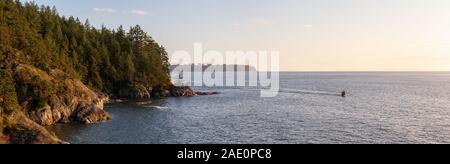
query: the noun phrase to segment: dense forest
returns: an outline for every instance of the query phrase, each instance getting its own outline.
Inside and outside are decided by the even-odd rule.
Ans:
[[[164,48],[153,40],[139,25],[126,30],[122,27],[113,30],[105,27],[95,28],[87,20],[83,23],[77,18],[60,16],[55,8],[40,6],[32,2],[22,3],[17,0],[0,0],[0,116],[17,107],[17,95],[15,89],[14,79],[11,69],[18,64],[28,64],[45,71],[56,69],[61,70],[66,73],[72,78],[80,80],[92,89],[103,93],[114,94],[120,89],[137,85],[148,87],[170,87],[169,67],[168,56]],[[44,93],[41,97],[49,96],[50,92]],[[4,121],[0,118],[0,127]],[[52,90],[50,88],[40,90]]]
[[[113,30],[102,27],[98,29],[90,25],[88,20],[84,24],[76,18],[59,16],[56,9],[45,6],[39,6],[33,3],[22,3],[18,1],[8,0],[1,0],[0,5],[0,49],[1,69],[6,70],[15,63],[27,63],[43,70],[57,68],[79,79],[84,83],[93,88],[108,93],[112,93],[118,89],[137,83],[152,87],[169,85],[170,81],[168,73],[168,56],[164,48],[158,44],[139,26],[132,27],[126,32],[123,27]],[[4,76],[1,78],[9,78]]]
[[[28,3],[22,4],[18,1],[8,0],[2,0],[0,3],[0,42],[2,58],[9,58],[8,54],[18,54],[14,51],[19,51],[24,56],[19,56],[20,62],[26,62],[44,70],[51,68],[58,68],[77,77],[90,86],[107,91],[136,82],[145,83],[152,86],[161,85],[169,80],[168,71],[169,64],[167,54],[164,48],[156,43],[151,37],[138,26],[133,27],[126,31],[121,26],[116,30],[111,30],[104,27],[97,29],[91,26],[88,21],[82,23],[76,18],[72,17],[66,18],[58,15],[56,9],[45,6],[40,7],[33,3]]]

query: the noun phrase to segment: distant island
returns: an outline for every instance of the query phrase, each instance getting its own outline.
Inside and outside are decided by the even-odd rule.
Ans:
[[[1,0],[0,5],[0,143],[44,143],[49,144],[66,143],[47,130],[45,126],[61,123],[69,123],[74,122],[88,124],[110,120],[111,116],[103,110],[104,105],[111,98],[136,99],[162,98],[172,96],[194,96],[198,94],[189,87],[177,87],[172,84],[169,73],[170,67],[166,50],[154,40],[139,26],[135,26],[126,31],[121,25],[118,29],[109,29],[105,27],[97,28],[90,25],[89,21],[82,23],[76,17],[64,17],[59,15],[56,9],[45,6],[39,6],[32,2],[23,3],[12,0]]]
[[[184,65],[172,65],[169,67],[170,71],[172,71],[176,68],[184,68],[194,71],[192,72],[198,71],[200,70],[205,71],[212,68],[218,70],[227,71],[227,68],[234,71],[235,72],[242,72],[255,71],[256,73],[257,69],[253,66],[247,65],[240,65],[236,64],[232,65],[222,64],[224,65],[203,64],[188,64]]]

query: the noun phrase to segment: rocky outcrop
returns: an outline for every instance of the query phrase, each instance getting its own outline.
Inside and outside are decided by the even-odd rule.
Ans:
[[[66,143],[45,128],[46,125],[52,125],[56,123],[63,123],[76,122],[88,124],[109,120],[111,116],[103,110],[105,102],[108,102],[108,96],[92,90],[86,86],[80,81],[73,78],[61,71],[56,69],[44,71],[30,65],[22,64],[15,64],[8,69],[13,76],[15,91],[19,105],[15,106],[8,106],[8,113],[4,109],[0,109],[0,143],[27,144],[62,144]]]
[[[106,95],[100,94],[90,89],[77,79],[70,78],[64,73],[58,70],[51,70],[48,73],[29,65],[22,64],[15,67],[14,71],[16,83],[16,90],[19,100],[19,102],[23,108],[23,112],[33,121],[41,125],[51,125],[57,123],[61,123],[78,122],[88,124],[109,120],[111,116],[103,110],[103,105],[108,101],[108,97]]]
[[[148,99],[152,97],[151,94],[153,89],[150,87],[146,87],[142,85],[134,85],[126,88],[120,89],[118,92],[118,96],[122,98],[139,99]]]
[[[161,98],[170,97],[188,97],[197,96],[197,92],[196,92],[190,87],[185,86],[181,87],[175,86],[168,87],[169,89],[164,88],[166,87],[154,87],[156,88],[149,87],[145,87],[142,85],[135,85],[122,89],[118,91],[118,98],[139,99]],[[207,95],[207,93],[202,93],[202,95]]]
[[[132,85],[128,87],[122,89],[117,92],[117,99],[115,100],[122,100],[119,98],[133,99],[135,100],[138,99],[162,98],[169,97],[191,97],[201,95],[212,95],[219,94],[219,92],[199,92],[195,91],[192,87],[186,86],[181,86],[159,87],[146,87],[143,85],[138,85]]]
[[[173,86],[175,87],[172,87],[169,91],[171,96],[176,97],[190,97],[197,96],[197,93],[190,87],[182,86],[184,87]]]
[[[151,93],[152,97],[157,98],[162,98],[169,97],[171,95],[170,91],[166,89],[163,87],[155,87]]]
[[[184,86],[174,86],[168,91],[170,92],[170,96],[175,97],[186,97],[201,96],[212,95],[221,94],[218,92],[203,92],[195,91],[192,87]]]
[[[7,117],[8,120],[12,125],[7,128],[8,134],[7,138],[9,143],[16,144],[66,144],[68,143],[59,139],[53,134],[52,134],[46,129],[35,122],[26,117],[22,112],[17,112]]]
[[[58,123],[65,123],[76,122],[88,124],[109,120],[111,116],[103,110],[104,104],[108,102],[108,96],[92,90],[86,86],[80,81],[69,76],[63,72],[57,69],[44,71],[30,65],[20,64],[11,69],[15,82],[17,96],[21,110],[15,110],[15,111],[3,116],[3,120],[9,124],[5,127],[4,135],[0,133],[0,143],[29,144],[62,144],[66,143],[47,130],[44,126],[51,125]],[[0,122],[1,130],[3,127]]]
[[[204,96],[213,95],[220,94],[220,92],[196,92],[196,94],[200,96]]]
[[[117,94],[119,98],[138,99],[162,98],[169,97],[191,97],[201,95],[211,95],[218,94],[218,92],[197,92],[193,89],[191,87],[185,86],[172,86],[168,88],[170,89],[166,89],[162,87],[156,87],[154,88],[150,87],[146,87],[142,85],[135,85],[119,90]]]

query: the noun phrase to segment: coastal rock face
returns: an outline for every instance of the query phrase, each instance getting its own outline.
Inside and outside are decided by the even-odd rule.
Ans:
[[[168,87],[169,89],[162,87],[154,87],[156,88],[149,87],[145,87],[142,85],[134,85],[136,86],[129,87],[122,89],[118,92],[118,96],[119,98],[140,99],[161,98],[170,97],[192,97],[200,95],[211,95],[220,94],[217,92],[197,92],[192,88],[188,86],[172,86]]]
[[[19,102],[23,108],[22,111],[33,121],[41,125],[51,125],[57,123],[61,123],[78,122],[88,124],[109,120],[111,116],[103,110],[103,106],[108,100],[108,96],[94,92],[86,86],[80,81],[69,77],[64,73],[58,70],[52,70],[48,73],[29,65],[24,65],[22,64],[15,67],[14,71],[16,82],[16,89],[18,96]]]
[[[190,97],[197,96],[197,93],[190,87],[179,87],[176,86],[172,87],[169,91],[171,96],[176,97]]]
[[[162,98],[169,97],[171,95],[170,91],[162,87],[155,87],[152,91],[151,93],[152,97],[158,98]]]
[[[8,132],[9,136],[7,138],[8,142],[14,144],[67,144],[67,142],[62,141],[48,131],[47,129],[28,118],[22,112],[18,112],[8,117],[8,122],[14,122],[14,126],[9,127]]]
[[[151,98],[151,94],[153,89],[150,87],[146,87],[142,85],[134,85],[136,86],[132,86],[125,88],[124,88],[118,91],[118,96],[121,97],[135,99],[147,99]]]

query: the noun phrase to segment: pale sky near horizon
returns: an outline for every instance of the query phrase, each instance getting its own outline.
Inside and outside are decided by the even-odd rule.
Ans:
[[[223,52],[230,50],[269,50],[280,51],[280,66],[282,71],[450,71],[450,0],[444,0],[126,0],[35,0],[35,3],[55,6],[61,15],[78,17],[83,20],[88,18],[90,23],[97,27],[103,24],[111,28],[116,28],[120,25],[128,26],[139,24],[157,41],[167,48],[170,54],[178,50],[192,51],[194,42],[202,42],[205,50],[217,50]]]

